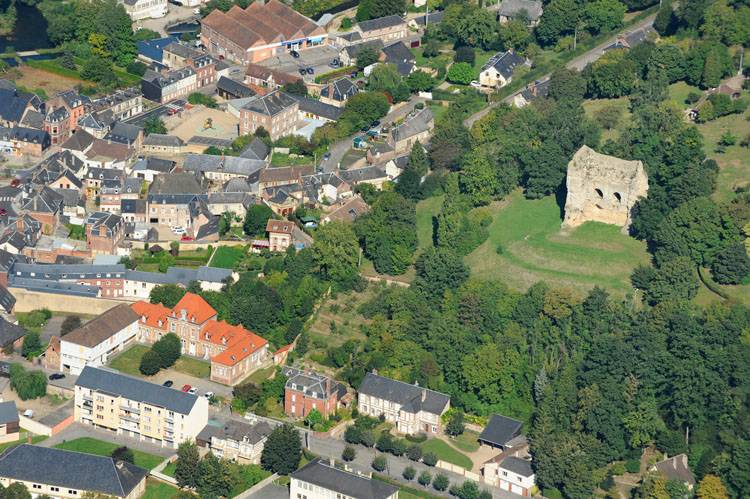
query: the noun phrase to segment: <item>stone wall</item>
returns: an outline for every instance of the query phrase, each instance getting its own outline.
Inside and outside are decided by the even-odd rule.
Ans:
[[[38,309],[45,308],[49,309],[50,311],[63,312],[71,314],[99,315],[112,308],[122,303],[129,303],[124,300],[117,300],[101,298],[94,298],[75,296],[69,296],[53,293],[47,293],[32,291],[22,288],[13,287],[10,290],[16,299],[15,312],[27,312]]]

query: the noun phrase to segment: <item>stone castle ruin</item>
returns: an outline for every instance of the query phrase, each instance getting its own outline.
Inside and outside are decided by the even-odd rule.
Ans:
[[[630,161],[598,153],[584,144],[574,155],[568,165],[567,176],[567,195],[563,228],[576,227],[588,221],[593,221],[618,225],[626,229],[631,223],[631,210],[637,200],[647,196],[648,188],[648,178],[641,161]]]

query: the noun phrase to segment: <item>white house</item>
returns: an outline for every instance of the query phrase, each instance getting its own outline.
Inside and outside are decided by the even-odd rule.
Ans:
[[[127,13],[133,21],[152,18],[160,18],[166,16],[168,12],[168,4],[167,0],[122,0],[122,3]]]
[[[138,330],[138,321],[139,317],[127,304],[121,304],[111,309],[61,338],[60,356],[61,360],[60,370],[76,375],[80,374],[85,366],[99,367],[105,365],[109,359],[121,352],[129,345],[135,341]]]
[[[483,471],[485,482],[506,491],[523,496],[531,496],[532,489],[536,487],[535,480],[535,474],[532,468],[530,460],[524,459],[513,455],[496,460],[491,460],[484,464]]]
[[[489,87],[500,88],[508,84],[512,81],[513,74],[517,66],[527,64],[527,60],[511,51],[498,53],[489,59],[488,61],[481,69],[479,77],[479,83],[485,87]]]

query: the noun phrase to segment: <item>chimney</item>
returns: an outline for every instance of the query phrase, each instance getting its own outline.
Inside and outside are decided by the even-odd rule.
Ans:
[[[335,467],[335,459],[332,457],[330,457],[329,460],[329,464],[331,467]]]
[[[326,382],[325,387],[326,391],[326,395],[329,395],[331,392],[331,380],[330,378],[326,378]]]
[[[423,402],[425,402],[427,394],[427,390],[426,389],[422,389],[421,400]]]

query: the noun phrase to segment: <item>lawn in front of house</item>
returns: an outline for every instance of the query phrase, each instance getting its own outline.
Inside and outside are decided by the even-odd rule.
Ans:
[[[179,490],[175,487],[166,483],[155,480],[151,478],[147,478],[146,488],[144,493],[141,497],[141,499],[171,499],[179,494]]]
[[[121,445],[89,437],[83,437],[76,439],[63,442],[55,446],[55,448],[103,456],[111,456],[112,452]],[[131,449],[134,455],[134,464],[145,469],[150,470],[154,468],[164,460],[163,457],[137,450]]]
[[[125,374],[140,377],[144,377],[139,368],[142,356],[151,348],[147,346],[138,344],[131,347],[110,361],[108,366]],[[210,374],[210,363],[183,354],[170,369],[199,378],[208,378]]]
[[[210,267],[233,269],[237,262],[241,260],[246,255],[245,247],[241,245],[237,246],[222,246],[217,248],[210,262]]]
[[[473,463],[471,459],[441,439],[435,438],[430,438],[421,445],[423,453],[433,452],[439,459],[470,470],[473,468]]]
[[[263,469],[258,465],[241,465],[234,463],[230,463],[230,471],[234,485],[230,493],[230,497],[234,497],[247,490],[271,475],[271,473]]]
[[[553,195],[537,200],[525,199],[519,190],[508,196],[507,202],[493,205],[493,221],[489,228],[489,238],[464,259],[473,275],[481,279],[501,280],[515,289],[524,290],[542,279],[555,286],[571,287],[583,293],[597,285],[623,296],[631,290],[630,276],[635,266],[648,264],[650,260],[645,243],[622,233],[618,226],[594,222],[588,222],[572,230],[561,231],[562,213]]]
[[[480,447],[478,440],[478,433],[469,430],[465,430],[462,434],[457,436],[450,439],[450,443],[455,447],[460,450],[464,452],[472,453],[477,451]]]

